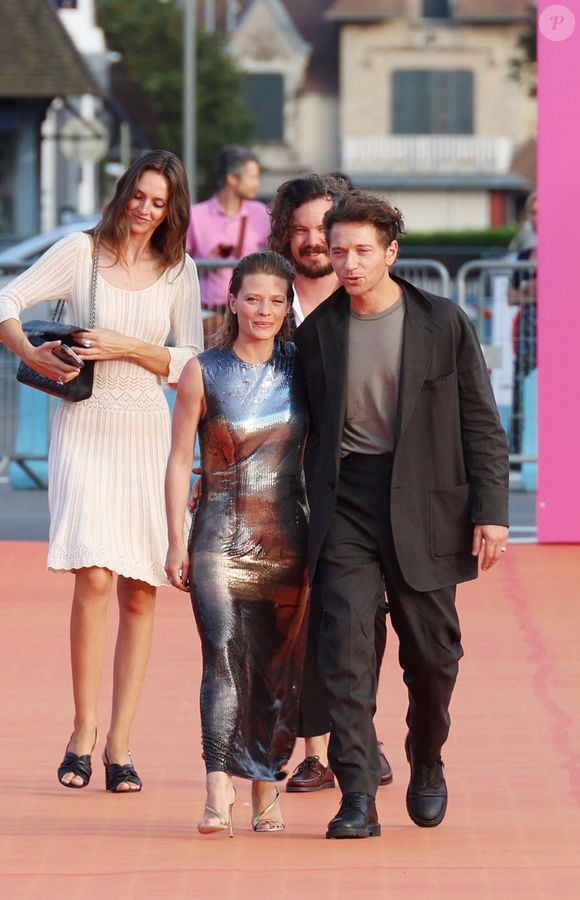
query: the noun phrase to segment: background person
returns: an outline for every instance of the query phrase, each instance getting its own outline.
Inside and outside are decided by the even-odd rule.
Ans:
[[[295,346],[289,343],[288,313],[292,297],[293,271],[284,258],[268,250],[244,257],[234,269],[229,292],[229,304],[218,345],[189,363],[180,379],[173,423],[173,440],[165,482],[170,544],[165,568],[172,583],[183,591],[189,587],[203,651],[201,706],[203,753],[207,774],[207,801],[198,829],[204,834],[232,829],[233,775],[251,779],[254,831],[281,831],[284,827],[276,784],[294,746],[304,648],[308,592],[306,574],[307,510],[302,456],[309,422],[302,380],[295,371]],[[198,429],[202,461],[201,488],[188,550],[182,537],[193,451]]]
[[[255,199],[260,189],[260,166],[257,157],[248,148],[232,143],[221,148],[216,161],[217,191],[209,200],[191,206],[189,227],[187,233],[186,248],[192,257],[205,260],[231,258],[236,259],[266,246],[270,226],[269,217],[265,205]],[[227,304],[228,286],[233,271],[229,267],[203,273],[201,278],[202,300],[205,309],[214,311],[215,315],[203,318],[207,346],[221,325]]]
[[[406,748],[411,774],[406,800],[408,813],[416,824],[431,828],[443,821],[447,805],[447,791],[440,753],[449,731],[449,705],[463,651],[455,602],[456,584],[477,577],[479,554],[484,571],[498,560],[507,542],[508,452],[481,348],[469,319],[454,303],[421,290],[389,273],[396,260],[403,223],[400,213],[384,201],[358,190],[341,195],[324,217],[329,254],[342,287],[308,316],[294,335],[306,377],[314,445],[313,473],[308,485],[311,510],[309,534],[309,570],[324,603],[318,661],[326,689],[332,725],[328,757],[343,794],[340,810],[328,825],[327,838],[362,838],[381,834],[374,798],[381,775],[373,720],[376,704],[376,668],[374,627],[381,588],[385,583],[393,625],[399,638],[399,657],[409,695]]]
[[[524,215],[523,220],[518,230],[512,239],[508,247],[508,252],[515,253],[537,247],[537,195],[535,191],[527,196],[523,211]]]
[[[112,712],[104,753],[108,789],[115,792],[139,791],[142,785],[129,757],[130,731],[144,677],[151,644],[156,587],[167,583],[163,566],[167,545],[162,481],[169,449],[170,415],[160,382],[176,382],[186,361],[201,349],[202,333],[198,283],[195,268],[184,247],[189,211],[187,178],[179,160],[171,153],[155,150],[136,160],[120,180],[97,228],[89,233],[74,233],[61,240],[34,265],[0,292],[0,339],[35,370],[51,378],[71,381],[79,372],[52,354],[59,341],[33,347],[20,326],[19,313],[36,303],[58,297],[66,299],[70,320],[82,327],[89,323],[93,254],[98,243],[99,262],[96,298],[96,328],[78,333],[83,346],[76,349],[81,358],[96,361],[92,397],[79,403],[61,402],[54,417],[49,455],[49,490],[50,526],[48,569],[75,573],[70,629],[72,677],[75,709],[74,728],[57,778],[67,788],[85,788],[91,777],[91,753],[96,741],[98,696],[105,653],[107,603],[116,573],[119,619],[114,662]],[[177,345],[169,349],[163,345],[171,328]]]
[[[512,397],[510,432],[510,449],[513,454],[522,454],[522,441],[524,422],[524,379],[537,367],[537,297],[535,272],[514,271],[511,286],[508,292],[508,304],[520,307],[514,319],[512,331],[514,346],[513,392]],[[531,193],[526,202],[526,220],[529,230],[526,246],[519,250],[516,259],[520,261],[535,261],[537,256],[537,194]]]
[[[312,173],[289,180],[279,187],[270,206],[271,226],[269,246],[290,261],[295,272],[292,312],[295,326],[300,325],[308,315],[338,289],[339,282],[330,261],[323,222],[324,215],[334,203],[335,199],[352,186],[343,174],[322,176]],[[318,591],[312,590],[307,650],[303,676],[298,735],[305,738],[305,758],[298,765],[287,783],[286,791],[307,793],[335,786],[334,776],[328,764],[327,742],[330,722],[326,700],[317,665],[318,637],[322,612],[322,605]],[[377,603],[376,638],[377,678],[386,645],[386,630],[384,589],[381,593],[383,600]],[[390,784],[393,778],[391,767],[379,743],[379,755],[381,770],[380,784]]]

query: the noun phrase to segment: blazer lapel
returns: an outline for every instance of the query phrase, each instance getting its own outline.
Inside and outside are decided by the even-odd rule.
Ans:
[[[403,344],[398,410],[397,439],[402,435],[408,423],[427,373],[439,327],[432,319],[424,302],[413,295],[417,290],[405,282],[407,304],[404,327]]]
[[[340,291],[334,299],[327,301],[328,305],[327,314],[319,318],[316,324],[321,350],[322,361],[327,390],[329,424],[335,437],[341,433],[344,422],[344,415],[346,396],[347,352],[349,314],[349,299],[345,292]]]

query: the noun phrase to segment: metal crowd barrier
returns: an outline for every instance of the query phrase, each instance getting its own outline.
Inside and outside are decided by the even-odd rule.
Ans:
[[[18,414],[18,409],[16,401],[16,383],[15,379],[18,363],[18,359],[0,343],[0,476],[4,476],[14,455],[15,437]]]
[[[11,483],[17,487],[47,488],[47,461],[51,421],[57,406],[58,399],[18,384],[16,377],[19,360],[0,343],[0,478],[5,478],[9,472]],[[35,318],[50,319],[54,311],[54,303],[44,302],[31,309],[26,310],[22,317],[24,321]]]
[[[512,442],[511,464],[522,467],[522,478],[528,474],[526,467],[537,463],[537,450],[531,450],[527,433],[535,422],[534,387],[530,382],[530,370],[518,372],[514,383],[514,366],[517,355],[529,350],[530,336],[514,334],[514,319],[519,307],[508,305],[508,295],[516,272],[535,289],[535,262],[473,261],[462,266],[457,276],[454,292],[448,270],[436,260],[402,258],[395,265],[395,272],[420,287],[442,296],[454,296],[473,320],[491,372],[493,386],[504,425],[512,436],[519,428],[520,440],[525,439],[519,448]],[[26,486],[46,487],[46,462],[52,415],[58,401],[36,391],[18,386],[15,377],[18,360],[0,344],[0,478],[10,470],[12,479],[29,481]],[[198,260],[199,271],[232,267],[236,260]],[[533,415],[526,416],[526,408],[530,409],[531,402]],[[38,308],[30,314],[37,318]],[[516,409],[512,401],[516,395]]]
[[[451,281],[447,268],[437,260],[420,258],[414,259],[399,258],[393,268],[395,273],[420,288],[441,296],[450,297]]]
[[[421,288],[443,296],[449,296],[451,281],[448,270],[443,264],[436,260],[424,258],[399,258],[393,268],[396,273]],[[197,269],[202,273],[222,268],[231,268],[240,260],[232,259],[220,259],[218,260],[196,260]]]
[[[492,385],[500,414],[510,442],[510,463],[512,485],[532,494],[537,487],[537,371],[536,348],[536,261],[471,261],[461,266],[456,279],[457,303],[468,313],[476,329],[491,375]],[[535,527],[519,526],[518,531],[524,537],[535,534]],[[530,302],[521,303],[522,297]]]

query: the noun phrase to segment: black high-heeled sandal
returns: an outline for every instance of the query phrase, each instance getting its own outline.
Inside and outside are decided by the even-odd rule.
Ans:
[[[142,782],[135,769],[132,764],[126,764],[122,765],[109,762],[106,748],[103,752],[103,762],[105,769],[105,786],[107,791],[119,794],[131,794],[140,792],[142,788]],[[131,789],[127,791],[119,791],[118,788],[122,783],[128,783],[137,785],[137,790]],[[129,750],[127,755],[131,758]]]
[[[92,769],[91,754],[78,755],[68,749],[68,744],[64,757],[57,771],[57,777],[61,785],[67,788],[76,789],[81,789],[85,787],[89,784],[92,774]],[[83,783],[79,784],[68,782],[64,782],[61,778],[70,773],[81,778]],[[72,734],[69,740],[69,745],[72,738]]]

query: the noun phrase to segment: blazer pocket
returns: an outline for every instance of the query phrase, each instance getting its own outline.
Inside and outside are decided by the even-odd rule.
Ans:
[[[431,552],[434,557],[438,558],[463,555],[471,553],[473,529],[469,514],[469,484],[465,484],[446,489],[433,490],[430,494],[430,536]]]
[[[426,379],[423,383],[422,390],[444,390],[456,387],[457,383],[457,375],[456,370],[452,372],[434,379]]]

